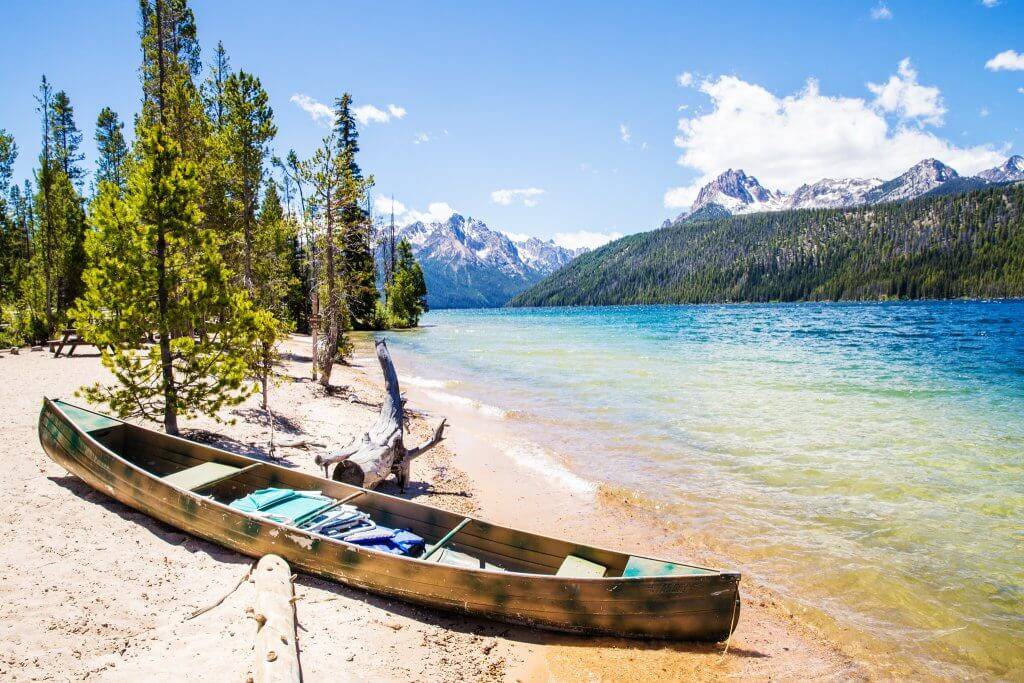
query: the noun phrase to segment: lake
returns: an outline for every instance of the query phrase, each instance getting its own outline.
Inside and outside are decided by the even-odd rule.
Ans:
[[[427,315],[420,330],[386,336],[408,380],[439,400],[476,407],[482,420],[502,420],[522,439],[502,448],[531,465],[551,467],[569,488],[611,484],[661,503],[663,512],[754,577],[793,601],[827,614],[839,627],[900,647],[926,674],[1011,676],[1024,669],[1024,302],[940,302],[730,305],[440,311]]]

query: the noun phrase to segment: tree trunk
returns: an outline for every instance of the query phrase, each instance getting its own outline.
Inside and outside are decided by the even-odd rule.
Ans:
[[[338,315],[339,317],[335,265],[334,230],[330,193],[326,202],[326,222],[327,226],[326,259],[327,295],[328,299],[326,313],[328,317],[327,323],[327,334],[319,351],[320,371],[321,375],[319,381],[324,388],[329,387],[334,363],[338,349]]]
[[[297,683],[302,679],[296,640],[296,625],[293,582],[290,568],[286,561],[276,555],[270,554],[261,558],[257,564],[254,575],[255,593],[253,616],[257,625],[255,640],[253,678],[254,683],[284,682]]]
[[[410,449],[405,448],[403,437],[404,421],[404,410],[396,371],[384,340],[377,340],[375,344],[377,356],[384,375],[386,392],[377,423],[357,443],[329,456],[317,456],[316,463],[326,468],[337,462],[333,476],[335,480],[367,488],[376,487],[391,474],[395,474],[400,488],[404,492],[409,480],[411,461],[434,446],[442,440],[446,422],[443,418],[435,429],[433,436],[423,445]]]

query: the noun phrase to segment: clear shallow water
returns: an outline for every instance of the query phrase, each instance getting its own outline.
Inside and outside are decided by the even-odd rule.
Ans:
[[[953,302],[625,307],[565,309],[443,311],[427,315],[423,330],[387,336],[396,356],[435,397],[477,407],[482,418],[515,421],[528,449],[542,449],[554,458],[571,453],[570,469],[587,480],[630,488],[667,504],[666,513],[768,584],[835,617],[839,624],[896,645],[933,673],[1016,676],[1024,669],[1024,302]]]

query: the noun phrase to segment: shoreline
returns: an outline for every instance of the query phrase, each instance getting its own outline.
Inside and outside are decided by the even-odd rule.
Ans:
[[[167,662],[178,662],[174,674],[212,680],[242,678],[248,669],[252,627],[243,614],[252,592],[246,584],[217,608],[192,621],[184,617],[226,593],[250,564],[248,558],[190,537],[106,498],[68,475],[44,455],[36,437],[35,420],[43,394],[72,400],[76,387],[105,377],[98,355],[87,350],[69,360],[23,349],[19,355],[0,357],[0,398],[13,410],[11,422],[0,431],[0,449],[10,470],[1,507],[4,579],[0,579],[0,676],[10,680],[57,677],[115,679],[146,676],[159,680],[171,678]],[[576,681],[617,678],[641,681],[726,678],[818,678],[871,679],[881,675],[783,605],[776,595],[743,577],[740,624],[723,657],[724,646],[569,636],[426,610],[302,575],[296,583],[303,668],[307,679],[404,680]],[[545,467],[526,467],[493,446],[509,434],[475,418],[472,407],[434,404],[424,388],[405,383],[412,414],[409,443],[423,440],[438,415],[452,423],[446,441],[414,462],[409,498],[498,523],[627,550],[700,562],[716,558],[667,524],[655,528],[643,502],[606,487],[571,491],[552,483]],[[383,383],[366,334],[360,337],[350,366],[338,366],[335,382],[348,388],[341,396],[325,397],[309,380],[308,337],[295,336],[284,345],[280,377],[270,391],[279,440],[301,434],[315,437],[332,450],[363,431],[375,420]],[[236,424],[219,424],[207,418],[185,421],[186,433],[224,448],[258,456],[268,444],[269,429],[255,397],[222,415]],[[288,449],[278,453],[290,466],[317,473],[312,451]],[[399,381],[414,373],[398,364]],[[381,490],[398,494],[391,482]]]

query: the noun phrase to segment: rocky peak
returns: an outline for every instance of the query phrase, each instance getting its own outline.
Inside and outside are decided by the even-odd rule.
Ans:
[[[1018,155],[1010,156],[1002,165],[981,172],[977,175],[984,180],[991,183],[1011,182],[1024,180],[1024,156]]]
[[[696,200],[688,211],[678,218],[683,218],[694,215],[713,204],[723,209],[728,213],[745,213],[776,208],[781,195],[764,188],[756,178],[748,175],[741,169],[728,169],[701,189]]]
[[[866,196],[867,203],[877,203],[899,201],[920,196],[950,181],[960,177],[958,173],[950,167],[935,159],[926,159],[916,164],[903,174],[892,180],[885,182]]]

